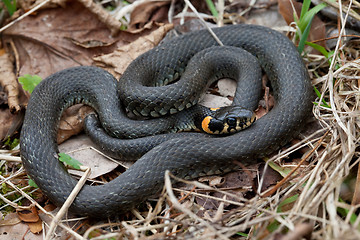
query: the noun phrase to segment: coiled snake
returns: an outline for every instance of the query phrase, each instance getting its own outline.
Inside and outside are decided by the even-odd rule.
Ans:
[[[265,27],[250,25],[235,25],[213,29],[224,45],[243,48],[258,58],[260,64],[270,80],[276,103],[271,111],[244,131],[225,137],[205,137],[199,133],[181,134],[166,134],[139,139],[139,141],[150,141],[156,147],[142,156],[131,168],[109,183],[99,186],[85,185],[69,209],[76,214],[100,217],[108,216],[127,211],[150,196],[158,192],[163,186],[164,174],[167,169],[178,177],[195,177],[203,174],[220,173],[233,165],[233,161],[249,162],[273,152],[293,138],[301,130],[311,113],[312,90],[308,74],[302,60],[293,44],[284,35]],[[27,172],[47,196],[57,205],[62,205],[77,182],[67,172],[58,160],[56,137],[60,116],[64,109],[76,103],[85,103],[94,107],[104,128],[108,129],[114,135],[121,137],[128,135],[133,136],[136,131],[141,136],[162,132],[160,128],[167,122],[161,118],[145,121],[125,120],[126,114],[121,110],[123,106],[119,98],[123,98],[121,86],[117,92],[117,82],[108,72],[93,67],[78,67],[56,73],[40,83],[32,93],[21,132],[20,145],[22,161]],[[195,53],[218,44],[207,31],[199,31],[178,37],[151,50],[134,61],[125,72],[123,78],[136,79],[143,75],[158,78],[161,74],[171,77],[163,77],[159,80],[166,81],[183,71],[184,66],[191,58]],[[156,108],[149,101],[143,115],[156,115]],[[184,99],[183,106],[165,107],[167,111],[176,111],[187,106]],[[132,149],[136,148],[138,139],[125,140]],[[179,81],[169,85],[175,92]],[[142,94],[131,90],[130,95]],[[188,100],[196,103],[192,95]],[[141,111],[137,104],[133,109]],[[245,87],[244,92],[252,91]]]

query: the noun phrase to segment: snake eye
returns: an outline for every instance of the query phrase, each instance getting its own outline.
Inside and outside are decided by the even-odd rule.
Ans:
[[[232,117],[228,117],[230,118],[227,118],[227,122],[229,126],[233,126],[236,125],[236,119]]]

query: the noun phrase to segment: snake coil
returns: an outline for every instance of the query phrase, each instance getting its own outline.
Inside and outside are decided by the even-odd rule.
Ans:
[[[127,211],[160,190],[163,185],[165,171],[169,170],[178,177],[194,177],[205,174],[222,172],[231,167],[234,160],[246,163],[275,151],[298,134],[311,114],[312,104],[312,88],[306,68],[294,45],[284,35],[265,27],[250,25],[235,25],[213,29],[223,44],[243,48],[258,58],[260,64],[270,80],[276,101],[272,110],[248,129],[230,136],[218,138],[204,137],[200,134],[181,135],[160,144],[140,158],[131,168],[109,183],[99,186],[85,185],[69,209],[76,214],[99,217],[105,217]],[[133,134],[138,131],[143,131],[143,124],[149,124],[149,129],[156,130],[161,125],[163,120],[152,120],[148,123],[144,121],[139,124],[126,119],[126,113],[118,110],[123,108],[117,89],[117,82],[108,72],[92,67],[82,67],[69,69],[54,74],[41,82],[32,93],[26,113],[20,140],[20,153],[26,171],[44,193],[59,207],[63,204],[77,182],[71,177],[58,160],[56,137],[60,117],[64,109],[76,103],[85,103],[91,105],[97,112],[103,127],[120,135]],[[197,52],[218,44],[207,31],[199,31],[181,36],[149,51],[134,61],[127,70],[125,75],[131,79],[137,78],[145,62],[150,62],[149,66],[156,65],[156,71],[170,67],[176,69],[179,62],[187,62]],[[138,139],[129,139],[129,144],[135,144]],[[145,74],[151,73],[152,69],[144,69]],[[118,129],[119,124],[126,130]],[[164,139],[168,135],[159,135]]]

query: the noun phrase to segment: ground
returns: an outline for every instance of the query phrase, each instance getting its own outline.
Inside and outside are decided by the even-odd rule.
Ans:
[[[359,149],[360,130],[359,25],[359,2],[325,2],[328,7],[317,13],[313,19],[307,42],[302,50],[307,27],[314,11],[323,8],[321,4],[312,5],[301,13],[302,4],[285,0],[271,1],[192,1],[193,6],[186,5],[183,1],[131,1],[127,2],[111,1],[96,3],[88,0],[70,1],[17,1],[17,5],[12,7],[12,1],[3,0],[0,4],[1,11],[0,80],[0,137],[2,141],[0,156],[1,183],[0,206],[2,217],[0,221],[0,239],[88,239],[253,239],[360,239],[359,224]],[[286,34],[299,49],[309,72],[315,93],[313,115],[305,129],[299,136],[279,151],[248,166],[240,165],[242,170],[222,176],[203,177],[192,181],[179,180],[176,184],[171,174],[164,176],[165,186],[161,194],[116,219],[101,220],[79,219],[72,215],[54,216],[60,212],[29,180],[21,164],[17,144],[26,105],[30,95],[26,86],[21,87],[22,78],[31,82],[35,74],[43,78],[64,68],[80,65],[94,65],[104,68],[117,77],[121,76],[127,65],[140,54],[154,47],[164,38],[170,38],[173,27],[182,33],[204,28],[199,18],[203,19],[210,25],[238,24],[242,23],[264,25]],[[69,154],[93,170],[90,177],[97,182],[107,182],[129,167],[129,163],[115,163],[96,151],[91,143],[82,133],[82,119],[92,109],[82,106],[75,106],[66,111],[59,128],[58,140],[61,151]],[[209,90],[203,101],[205,105],[213,107],[231,103],[235,83],[228,80],[221,80]],[[271,89],[264,87],[264,97],[256,114],[261,117],[274,104]],[[339,10],[346,14],[340,17]],[[193,8],[201,14],[195,14]],[[45,6],[37,8],[40,3]]]

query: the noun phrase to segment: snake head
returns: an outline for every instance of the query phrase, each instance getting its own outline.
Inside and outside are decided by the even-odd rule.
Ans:
[[[203,131],[210,134],[214,134],[223,135],[235,133],[248,127],[255,121],[256,117],[255,113],[251,110],[245,109],[239,106],[229,106],[227,107],[223,107],[216,109],[211,109],[213,113],[211,116],[209,115],[204,118],[201,125]]]

